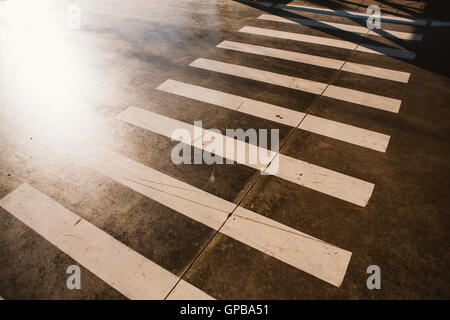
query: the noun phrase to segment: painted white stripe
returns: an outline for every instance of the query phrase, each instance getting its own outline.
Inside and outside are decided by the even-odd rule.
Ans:
[[[231,41],[223,41],[216,47],[225,49],[271,57],[308,64],[332,69],[340,69],[345,62],[345,61],[328,58],[296,52],[278,49],[243,43]]]
[[[261,70],[228,63],[226,63],[214,60],[199,58],[190,64],[191,67],[194,67],[212,71],[231,75],[263,82],[303,91],[315,94],[321,94],[326,88],[327,84],[325,83],[298,78]]]
[[[256,116],[293,127],[296,127],[304,117],[306,113],[304,113],[255,100],[223,92],[173,80],[167,80],[156,88],[159,90],[207,103],[212,104],[225,108]]]
[[[415,59],[416,55],[414,52],[410,51],[397,49],[393,48],[383,47],[373,45],[365,44],[359,44],[355,51],[357,51],[374,54],[378,54],[383,55],[394,57],[411,60]]]
[[[364,45],[360,44],[360,45],[350,41],[333,39],[302,34],[255,27],[245,26],[238,31],[240,32],[283,39],[303,42],[328,46],[351,50],[354,50],[368,53],[384,55],[406,59],[414,59],[416,55],[411,51],[365,44]]]
[[[229,219],[222,229],[223,233],[256,249],[266,253],[272,253],[275,257],[292,265],[310,274],[316,275],[320,274],[321,279],[338,287],[342,284],[352,253],[336,247],[333,247],[327,243],[279,223],[241,207],[240,206]],[[333,268],[328,267],[333,264]]]
[[[166,300],[215,300],[214,298],[185,281],[180,281],[174,289],[169,295]]]
[[[382,152],[386,152],[387,147],[391,136],[369,130],[322,118],[311,115],[307,115],[298,128],[311,132],[346,142]]]
[[[108,284],[130,299],[164,299],[180,278],[173,274],[129,248],[47,196],[25,183],[0,200],[0,206],[75,260]]]
[[[292,17],[283,17],[275,15],[266,14],[262,14],[258,19],[292,24],[300,24],[313,27],[333,29],[337,30],[371,35],[394,38],[406,40],[422,41],[422,35],[420,34],[403,32],[384,29],[380,29],[378,33],[366,27],[337,23],[332,22],[298,18]]]
[[[378,95],[372,94],[363,93],[359,91],[340,87],[332,85],[329,85],[323,94],[325,96],[336,99],[346,101],[371,107],[378,109],[396,113],[398,113],[401,105],[401,100],[394,99]]]
[[[295,127],[301,122],[299,128],[311,132],[350,143],[382,152],[386,152],[390,137],[386,135],[368,130],[310,115],[304,113],[270,104],[202,87],[173,80],[167,80],[157,88],[159,90],[207,103],[248,114],[290,126]]]
[[[212,197],[206,192],[125,157],[107,150],[99,149],[89,157],[87,165],[104,175],[176,211],[183,214],[192,219],[202,223],[211,228],[217,230],[225,221],[228,216],[237,207],[232,203],[228,202],[218,197]],[[180,128],[179,122],[159,122],[158,129],[160,134],[170,137],[172,129],[169,134],[165,134],[163,126],[170,126]],[[152,123],[152,127],[158,124]]]
[[[291,40],[310,43],[335,47],[352,50],[356,49],[357,45],[356,43],[348,41],[308,35],[297,33],[288,32],[256,27],[246,26],[238,30],[240,32],[258,35],[278,38],[282,39]]]
[[[268,168],[263,162],[251,160],[251,156],[264,154],[269,156],[269,151],[263,148],[246,143],[208,130],[202,129],[202,137],[214,137],[216,141],[222,141],[224,149],[220,150],[213,150],[216,155],[256,169],[263,170],[268,173],[319,192],[362,206],[366,206],[373,192],[374,184],[327,169],[296,159],[270,152],[272,160],[271,164]],[[164,135],[165,130],[160,130],[160,127],[167,128],[172,126],[174,132],[178,127],[179,121],[148,111],[138,108],[130,107],[119,115],[118,119],[142,128]],[[207,151],[208,143],[198,138],[190,142],[184,141],[184,142]],[[240,152],[235,153],[235,149],[227,146],[236,146]],[[244,159],[239,156],[243,155],[251,155]],[[194,131],[194,125],[190,131]],[[275,167],[279,164],[279,170]]]
[[[381,68],[350,62],[346,62],[341,70],[344,71],[375,77],[404,83],[408,82],[410,77],[410,73],[393,70]]]
[[[333,15],[347,17],[351,18],[366,19],[372,15],[366,13],[336,9],[333,9],[314,7],[305,6],[290,4],[287,5],[279,4],[274,7],[279,8],[283,8],[304,11]],[[423,19],[414,19],[401,17],[390,15],[381,15],[381,21],[388,22],[400,23],[416,25],[420,25],[425,26],[427,21]]]
[[[340,285],[344,277],[351,256],[350,252],[336,247],[245,209],[239,208],[234,212],[244,217],[237,217],[233,214],[225,223],[224,228],[219,230],[220,224],[210,224],[209,221],[225,221],[224,213],[232,212],[238,205],[210,194],[118,154],[107,150],[96,148],[89,158],[95,158],[95,161],[89,160],[89,166],[108,177],[131,188],[136,191],[199,222],[207,225],[243,243],[336,286]],[[182,299],[188,297],[194,299],[206,299],[210,297],[187,283],[180,283],[169,295],[168,299]],[[139,176],[141,184],[129,182],[134,181]],[[161,196],[162,191],[170,193],[167,197]],[[198,210],[202,210],[202,214],[198,214]],[[247,230],[243,235],[242,230]]]
[[[313,65],[337,70],[341,69],[345,71],[390,80],[407,83],[410,77],[410,73],[403,72],[360,64],[347,62],[340,60],[333,59],[312,55],[278,49],[230,41],[224,41],[216,46],[225,49],[254,54],[271,57]]]
[[[200,58],[191,63],[190,66],[212,71],[231,75],[290,88],[315,94],[324,94],[325,96],[374,108],[392,112],[398,112],[401,104],[401,100],[386,97],[335,86],[329,86],[325,83],[317,82],[261,70],[222,62],[213,60]]]

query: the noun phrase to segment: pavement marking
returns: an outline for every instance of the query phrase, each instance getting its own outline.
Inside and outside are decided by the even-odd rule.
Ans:
[[[224,41],[216,46],[225,49],[254,54],[271,57],[307,64],[338,70],[342,68],[342,70],[345,71],[383,79],[407,83],[410,77],[410,73],[403,72],[354,63],[312,55],[272,48],[237,42],[231,41]]]
[[[97,150],[89,159],[87,165],[102,174],[156,201],[161,203],[174,210],[215,230],[217,230],[224,223],[228,216],[235,209],[236,205],[218,197],[215,197],[204,191],[160,172],[116,153],[105,150]],[[176,125],[174,122],[170,125]]]
[[[417,56],[414,52],[405,50],[378,46],[366,44],[358,44],[354,42],[329,38],[313,36],[297,33],[281,31],[270,29],[246,26],[239,30],[239,32],[247,33],[256,35],[272,37],[281,39],[297,41],[328,46],[357,51],[375,54],[383,55],[412,60]]]
[[[323,94],[323,96],[367,106],[382,110],[384,110],[389,112],[398,113],[401,105],[401,100],[394,99],[382,96],[371,94],[366,93],[351,89],[335,86],[333,85],[329,85]]]
[[[334,9],[314,7],[305,6],[290,4],[285,5],[279,4],[274,7],[277,8],[283,8],[310,12],[326,14],[352,18],[365,19],[373,15],[365,13],[360,12],[350,11],[338,9]],[[426,26],[427,21],[423,19],[415,19],[400,17],[392,15],[381,15],[380,19],[385,22],[389,22],[409,24],[415,25]]]
[[[305,117],[305,113],[300,112],[281,107],[271,104],[243,97],[203,87],[169,79],[157,87],[158,90],[192,99],[247,114],[255,116],[289,126],[296,127],[301,121]]]
[[[300,122],[299,130],[300,129],[343,141],[382,152],[386,151],[390,138],[390,136],[338,122],[329,120],[311,115],[255,100],[219,91],[198,86],[174,80],[167,80],[156,89],[163,91],[221,107],[255,116],[272,121],[293,127],[297,127]]]
[[[191,141],[182,141],[203,150],[208,151],[210,137],[214,137],[214,141],[221,141],[224,148],[217,150],[213,150],[216,155],[259,170],[263,170],[268,173],[297,184],[328,195],[363,207],[366,206],[372,194],[374,188],[374,184],[328,169],[280,154],[254,145],[204,129],[201,129],[201,137],[209,137],[204,141],[195,135]],[[153,132],[164,135],[167,128],[171,127],[174,131],[180,128],[180,121],[176,120],[142,109],[133,107],[130,107],[116,117],[117,119]],[[251,156],[265,154],[267,158],[272,159],[271,163],[268,167],[265,162],[255,161],[251,161]],[[192,127],[189,132],[193,132],[200,129],[188,124],[184,124]],[[237,147],[241,152],[236,153],[232,146]],[[279,164],[279,170],[276,170],[276,164]],[[166,136],[171,138],[171,134]],[[174,138],[179,141],[181,139]]]
[[[0,200],[0,206],[86,268],[108,284],[130,299],[164,299],[180,278],[161,267],[123,244],[47,196],[25,182],[12,192]]]
[[[180,181],[109,150],[96,148],[90,157],[88,165],[100,173],[184,215],[223,233],[240,242],[336,286],[341,284],[351,257],[351,252],[341,249],[253,212],[239,207],[235,204]],[[169,295],[168,299],[179,299],[184,296],[193,299],[201,299],[210,297],[187,283],[180,283]],[[237,208],[234,214],[225,222],[226,216]],[[157,120],[166,122],[171,120],[163,117]],[[210,221],[221,221],[221,224],[215,223],[211,225]],[[148,114],[138,115],[145,118]],[[203,214],[197,214],[199,209]],[[163,193],[170,193],[166,197]],[[190,294],[185,294],[186,289]],[[225,225],[220,229],[224,221]]]
[[[207,59],[200,58],[192,62],[189,66],[203,69],[221,73],[272,84],[316,94],[321,94],[325,89],[327,85],[326,83],[308,80],[280,74],[261,70],[223,62]]]
[[[370,29],[366,27],[337,23],[332,22],[298,18],[292,17],[283,17],[275,15],[263,14],[257,18],[262,20],[286,23],[295,24],[301,24],[303,25],[321,28],[325,28],[356,33],[372,35],[384,37],[394,38],[406,40],[421,41],[422,39],[422,34],[402,32],[393,30],[381,29],[377,32]]]
[[[215,299],[204,292],[193,286],[187,282],[183,281],[177,284],[177,285],[167,298],[167,300],[215,300]]]
[[[222,229],[221,232],[254,248],[268,254],[273,255],[280,260],[285,262],[338,287],[342,284],[352,253],[329,244],[303,233],[267,218],[244,208],[239,207],[229,219]]]
[[[382,68],[375,67],[361,64],[349,62],[345,62],[344,66],[340,69],[343,71],[355,73],[364,75],[374,77],[405,83],[408,83],[410,77],[410,73],[393,70]]]
[[[401,104],[401,100],[386,97],[359,91],[331,85],[327,87],[328,84],[280,74],[223,62],[203,58],[199,58],[190,64],[190,66],[203,69],[235,76],[285,87],[315,94],[322,94],[328,97],[337,99],[391,112],[398,113]]]
[[[388,135],[365,129],[334,121],[308,114],[299,126],[300,129],[339,140],[385,153],[391,137]]]

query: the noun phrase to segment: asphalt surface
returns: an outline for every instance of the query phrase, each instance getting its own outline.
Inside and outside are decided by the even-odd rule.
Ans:
[[[0,1],[0,200],[0,270],[0,296],[5,299],[118,299],[136,298],[295,299],[449,299],[450,162],[449,55],[450,26],[431,26],[432,21],[445,20],[442,7],[419,1],[295,1],[289,4],[365,13],[368,5],[379,5],[383,13],[411,20],[424,19],[425,25],[382,21],[382,30],[422,35],[421,41],[401,39],[380,34],[335,30],[327,22],[365,28],[364,19],[296,8],[291,6],[229,0],[125,1],[23,1],[6,11],[8,1]],[[171,159],[172,150],[177,144],[163,128],[175,120],[192,125],[200,119],[204,129],[280,129],[280,175],[264,175],[248,164],[174,164]],[[258,108],[245,112],[246,103],[228,107],[227,98],[205,101],[205,95],[174,94],[157,88],[168,79],[292,110],[300,118],[265,113]],[[224,41],[281,50],[260,54],[216,47]],[[341,62],[333,68],[316,63],[294,61],[287,51]],[[69,290],[66,285],[68,265],[81,267],[81,290]],[[381,289],[367,289],[368,266],[377,265],[381,271]],[[67,8],[73,4],[81,9],[81,28],[67,28]],[[191,64],[199,58],[228,63],[221,72]],[[344,71],[354,64],[383,68],[381,75]],[[325,85],[319,94],[313,91],[311,82],[296,90],[294,77]],[[412,60],[386,55],[385,47],[415,54]],[[312,36],[301,41],[276,37],[274,31]],[[172,277],[166,284],[154,280],[154,270],[163,270]],[[245,26],[271,30],[269,36],[241,31]],[[52,213],[79,217],[69,227]],[[288,22],[257,19],[263,14],[286,18]],[[142,110],[126,122],[122,115],[128,110]],[[356,133],[366,132],[366,143],[355,143]],[[37,191],[35,197],[16,191],[24,187]],[[274,82],[286,75],[292,82],[284,86]],[[202,217],[222,217],[218,222],[205,223]],[[254,80],[254,74],[266,70],[262,80]],[[403,81],[385,78],[400,73]],[[235,65],[249,68],[229,73]],[[63,207],[43,206],[46,200]],[[317,125],[314,119],[332,120]],[[327,44],[313,43],[326,38]],[[180,289],[187,282],[190,290]]]

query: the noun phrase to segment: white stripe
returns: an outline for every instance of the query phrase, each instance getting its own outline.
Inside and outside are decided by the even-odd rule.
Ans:
[[[253,168],[263,170],[276,176],[319,192],[362,206],[366,206],[373,192],[374,184],[355,178],[330,170],[299,160],[283,155],[275,155],[275,152],[271,152],[273,159],[270,166],[266,168],[266,164],[258,161],[252,162],[248,158],[242,159],[238,155],[257,154],[269,154],[268,150],[228,137],[219,134],[208,130],[202,129],[202,137],[206,136],[215,137],[216,141],[222,141],[225,150],[214,150],[215,154],[223,158],[238,162]],[[152,112],[141,109],[130,107],[117,117],[120,120],[151,131],[164,135],[165,130],[160,130],[160,127],[167,128],[172,126],[174,132],[178,127],[179,121],[168,118]],[[204,150],[206,147],[203,139],[199,139],[187,143]],[[235,154],[234,149],[225,147],[235,145],[241,152]],[[279,162],[279,169],[277,173],[276,166]],[[194,131],[193,125],[190,132]]]
[[[259,16],[258,19],[269,21],[273,21],[278,22],[294,24],[300,24],[313,27],[334,29],[344,31],[378,36],[396,38],[405,40],[409,40],[422,41],[422,36],[421,34],[402,32],[384,29],[380,29],[379,32],[374,31],[366,27],[344,24],[337,23],[325,21],[320,21],[308,19],[304,19],[292,17],[286,17],[286,18],[275,15],[265,14]]]
[[[416,55],[414,52],[405,50],[364,44],[357,45],[356,43],[349,41],[313,36],[297,33],[287,32],[270,29],[246,26],[238,30],[241,32],[258,35],[272,37],[289,40],[304,42],[335,47],[344,49],[353,50],[375,54],[385,55],[407,59],[414,59]]]
[[[318,134],[336,139],[371,149],[382,152],[385,152],[389,143],[390,137],[391,136],[368,130],[330,120],[314,116],[315,115],[307,115],[298,128]]]
[[[401,100],[394,99],[378,95],[365,93],[355,90],[340,87],[332,85],[329,85],[323,94],[325,96],[337,99],[367,106],[382,110],[391,112],[398,113],[401,105]]]
[[[399,58],[412,60],[415,59],[416,55],[414,52],[410,51],[392,48],[376,46],[375,45],[363,44],[360,43],[356,49],[356,51],[364,52],[367,53],[385,55]]]
[[[215,300],[214,298],[185,281],[180,281],[174,289],[169,295],[166,300]],[[188,299],[186,298],[189,297]]]
[[[222,229],[223,233],[252,247],[263,252],[272,254],[277,258],[290,264],[302,270],[338,287],[342,284],[351,256],[351,252],[332,246],[327,243],[279,223],[241,207],[239,207],[236,211],[229,219]],[[334,268],[329,268],[331,264]]]
[[[156,89],[215,105],[255,116],[290,126],[295,127],[301,122],[299,128],[311,132],[357,145],[379,151],[385,152],[389,142],[390,136],[368,130],[310,115],[304,113],[270,104],[198,86],[172,80],[167,80]]]
[[[341,70],[344,71],[375,77],[404,83],[408,82],[410,77],[410,73],[381,68],[355,63],[349,62],[345,62],[345,63]]]
[[[65,208],[55,201],[29,185],[25,183],[0,200],[0,206],[75,260],[101,279],[130,299],[164,299],[180,278],[124,245],[112,237],[72,212]]]
[[[370,14],[359,12],[336,9],[334,9],[311,7],[291,4],[287,5],[279,4],[274,7],[278,8],[282,8],[313,12],[333,15],[354,18],[365,19],[373,15]],[[413,19],[401,17],[390,15],[381,15],[381,20],[387,22],[402,23],[416,25],[422,25],[422,26],[426,25],[426,20],[422,19]]]
[[[87,164],[94,169],[104,175],[154,200],[164,204],[170,208],[187,216],[192,219],[200,222],[213,229],[217,230],[225,221],[229,214],[235,209],[235,205],[224,200],[218,197],[212,197],[206,192],[125,157],[104,149],[97,149],[95,153],[88,157]],[[158,130],[164,125],[178,127],[178,122],[169,123],[168,121],[159,123]],[[167,136],[163,130],[159,130],[160,134],[170,137],[172,131]]]
[[[352,253],[331,245],[252,212],[241,208],[237,209],[236,213],[248,219],[236,218],[234,214],[226,222],[222,230],[219,224],[211,225],[207,221],[225,221],[224,212],[230,212],[235,209],[237,205],[203,191],[113,152],[96,148],[89,157],[98,159],[88,164],[93,168],[108,177],[131,188],[136,191],[201,223],[208,225],[241,242],[336,286],[340,285],[345,275],[346,269]],[[203,299],[209,297],[186,283],[180,283],[168,297],[170,299],[180,299],[184,296],[194,299]],[[161,196],[161,189],[171,193],[168,197]],[[141,177],[142,185],[128,181],[135,181],[137,177]],[[202,210],[202,214],[198,214],[198,210]],[[242,230],[248,230],[243,235]],[[144,183],[149,187],[142,187]],[[191,292],[188,296],[185,291]],[[170,190],[165,186],[171,186]],[[198,205],[192,204],[198,201]],[[101,162],[107,169],[103,168]],[[170,122],[163,118],[163,121]],[[149,172],[153,173],[149,177]]]
[[[325,96],[378,109],[393,112],[398,112],[401,104],[401,100],[386,97],[335,86],[329,86],[325,83],[318,82],[260,70],[213,60],[200,58],[191,63],[190,66],[240,77],[263,82],[303,91],[315,94],[324,94]]]
[[[190,64],[190,66],[240,77],[277,85],[285,87],[299,90],[315,94],[321,94],[328,84],[324,83],[298,78],[275,73],[242,66],[233,64],[226,63],[214,60],[199,58]]]
[[[411,73],[402,72],[360,64],[347,62],[340,60],[333,59],[290,51],[266,47],[231,41],[224,41],[217,46],[220,48],[261,55],[302,63],[338,70],[342,68],[342,70],[346,71],[379,78],[407,83]]]

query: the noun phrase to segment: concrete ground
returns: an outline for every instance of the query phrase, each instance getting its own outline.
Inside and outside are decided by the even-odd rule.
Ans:
[[[7,299],[115,299],[138,298],[299,299],[450,299],[449,134],[449,27],[412,24],[382,21],[382,30],[421,34],[421,41],[390,38],[382,34],[356,33],[325,27],[326,22],[365,27],[364,19],[251,1],[213,0],[143,0],[17,1],[14,7],[9,0],[0,2],[0,194],[0,240],[0,296]],[[178,143],[162,132],[172,118],[193,125],[195,120],[203,120],[203,128],[279,129],[282,159],[279,175],[261,175],[259,170],[244,164],[173,164],[170,153]],[[371,1],[365,0],[310,1],[290,2],[294,5],[365,12],[368,5],[379,5],[383,14],[393,14],[403,18],[444,20],[448,15],[439,4],[402,0]],[[258,108],[246,113],[242,103],[233,109],[203,100],[200,94],[195,99],[155,89],[170,79],[293,110],[300,120],[267,115]],[[339,60],[342,64],[335,68],[315,64],[215,47],[224,40],[274,49]],[[252,78],[259,70],[325,84],[328,88],[316,94],[306,83],[303,91],[274,83],[267,72],[260,82]],[[199,57],[252,68],[234,75],[189,65]],[[317,37],[301,41],[238,31],[247,26]],[[348,129],[358,127],[369,131],[358,131],[385,142],[384,148],[348,142],[337,133],[356,138]],[[143,116],[132,118],[141,126],[116,118],[131,106],[145,110],[143,115],[168,117],[151,123],[150,131]],[[81,290],[69,290],[66,284],[70,264],[81,267]],[[381,289],[369,290],[366,284],[368,266],[380,266]],[[354,63],[386,69],[380,76],[344,71]],[[385,47],[416,53],[412,60],[382,54]],[[81,26],[66,27],[66,19],[81,8]],[[289,23],[257,19],[263,14],[287,17]],[[321,127],[307,128],[307,119],[329,119]],[[354,89],[340,95],[326,94],[336,87]],[[318,39],[338,39],[338,45],[312,43]],[[387,74],[409,75],[408,80],[386,79]],[[132,172],[124,157],[140,164]],[[295,20],[320,21],[319,25],[305,25]],[[341,40],[360,45],[343,49]],[[361,92],[378,95],[359,98]],[[400,108],[385,107],[400,102]],[[374,52],[360,51],[375,46]]]

